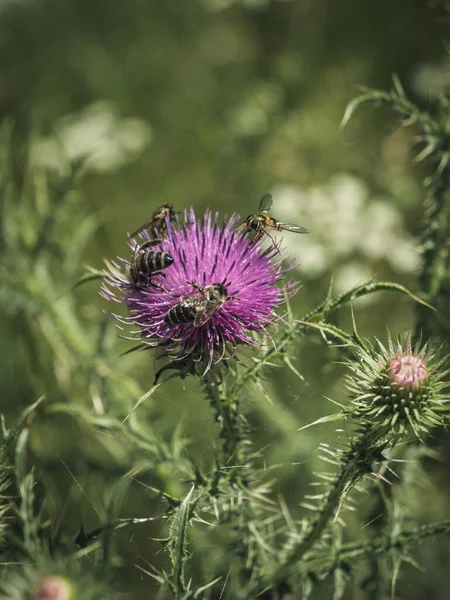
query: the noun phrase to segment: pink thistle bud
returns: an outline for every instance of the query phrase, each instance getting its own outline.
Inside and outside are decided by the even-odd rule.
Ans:
[[[61,577],[53,576],[44,579],[41,583],[34,596],[34,600],[70,600],[74,597],[72,593],[73,589],[69,581]]]
[[[424,383],[428,376],[427,368],[421,357],[411,354],[404,354],[391,359],[388,365],[387,370],[389,377],[391,383],[400,387],[411,388],[416,388]]]
[[[387,348],[377,341],[378,348],[367,343],[356,350],[354,356],[347,364],[352,374],[347,379],[347,385],[350,392],[350,400],[347,411],[353,420],[361,426],[374,432],[381,437],[390,435],[401,436],[412,433],[420,438],[432,428],[446,423],[448,413],[449,385],[446,379],[447,372],[444,367],[445,357],[442,353],[432,350],[428,345],[412,347],[409,340],[403,348],[399,342],[395,347],[390,338]]]

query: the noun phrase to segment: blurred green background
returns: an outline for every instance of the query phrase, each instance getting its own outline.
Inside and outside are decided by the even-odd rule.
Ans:
[[[384,111],[361,110],[343,130],[339,127],[346,105],[359,91],[359,86],[390,88],[395,72],[414,101],[428,105],[450,86],[450,73],[445,48],[448,23],[441,7],[421,0],[370,1],[352,0],[167,0],[112,0],[0,0],[0,116],[11,126],[12,176],[19,190],[31,187],[25,161],[49,174],[32,182],[44,199],[35,217],[46,213],[45,189],[52,189],[71,160],[88,157],[84,173],[64,209],[55,214],[57,243],[76,254],[70,276],[60,276],[57,252],[50,267],[51,281],[42,293],[29,286],[29,302],[11,301],[10,290],[3,289],[0,335],[1,410],[9,417],[45,393],[47,406],[63,403],[88,408],[99,414],[122,418],[154,378],[154,364],[149,354],[119,356],[132,344],[122,340],[104,312],[117,310],[99,297],[97,282],[72,290],[86,263],[101,269],[103,258],[129,254],[125,237],[163,203],[246,215],[255,209],[262,194],[270,190],[274,196],[273,216],[309,227],[310,236],[284,236],[284,243],[299,263],[293,275],[303,283],[291,306],[299,318],[324,298],[333,274],[336,293],[374,277],[393,280],[415,289],[419,263],[416,236],[420,230],[424,192],[422,188],[423,168],[411,165],[414,131],[398,130],[394,117]],[[334,435],[331,426],[298,432],[300,426],[336,410],[326,397],[341,401],[345,397],[339,353],[308,337],[295,350],[294,364],[306,380],[301,382],[288,368],[268,371],[264,386],[270,402],[256,389],[243,404],[254,429],[255,447],[264,449],[264,461],[274,469],[275,491],[284,494],[295,519],[305,514],[300,504],[313,470],[323,469],[315,451],[319,443]],[[116,432],[106,435],[77,417],[43,411],[32,433],[33,457],[49,517],[62,520],[66,533],[75,534],[82,521],[87,530],[99,524],[97,512],[112,481],[146,456],[130,456]],[[138,418],[169,443],[176,429],[191,453],[206,469],[217,433],[208,406],[194,381],[169,383],[138,410]],[[117,535],[121,560],[113,588],[147,599],[154,583],[134,566],[168,561],[154,537],[163,535],[164,526],[157,524]],[[354,306],[359,333],[386,339],[387,326],[394,336],[410,330],[415,307],[404,297],[377,294]],[[424,544],[416,557],[426,570],[404,570],[396,588],[403,598],[448,598],[444,542]],[[430,481],[409,512],[414,519],[446,517],[448,481]],[[159,516],[165,507],[153,492],[136,485],[124,505],[122,516]],[[89,364],[99,339],[105,344],[115,379],[104,381]],[[188,484],[173,470],[155,469],[155,482],[169,493],[182,494]],[[220,543],[199,533],[192,567],[194,576]],[[25,203],[18,222],[32,231],[33,219]],[[360,577],[348,591],[348,598],[364,597]],[[340,327],[351,324],[350,309],[337,315]],[[364,510],[353,528],[357,535],[368,514]],[[16,261],[20,273],[21,256],[8,257],[8,269]],[[78,225],[85,228],[79,238],[71,239]]]

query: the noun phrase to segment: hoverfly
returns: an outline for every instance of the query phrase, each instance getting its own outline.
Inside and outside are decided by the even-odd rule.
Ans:
[[[257,213],[249,215],[240,227],[245,227],[247,232],[256,232],[251,242],[256,243],[265,234],[270,236],[268,229],[272,229],[280,231],[288,231],[301,234],[306,234],[310,231],[304,227],[289,223],[279,222],[268,214],[272,207],[273,202],[273,198],[271,194],[267,192],[260,200]]]
[[[220,307],[228,301],[236,299],[234,296],[228,296],[228,291],[223,283],[216,283],[203,287],[200,286],[191,281],[187,282],[194,288],[194,291],[188,293],[181,297],[180,301],[168,311],[165,317],[165,323],[169,325],[177,325],[192,322],[195,327],[199,327],[205,324],[217,311]]]
[[[151,248],[161,243],[161,239],[147,241],[142,246],[136,245],[130,264],[130,277],[131,281],[135,286],[140,287],[143,285],[152,285],[153,287],[162,288],[151,280],[152,275],[158,274],[172,264],[174,260],[171,254],[163,251],[152,250]]]
[[[130,234],[128,237],[133,238],[144,230],[157,231],[159,237],[162,238],[167,236],[167,227],[166,218],[169,218],[170,222],[176,221],[176,216],[180,211],[175,211],[173,205],[169,204],[164,204],[157,209],[156,209],[148,221]]]

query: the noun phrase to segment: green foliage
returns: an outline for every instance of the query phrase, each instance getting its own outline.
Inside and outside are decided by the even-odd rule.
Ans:
[[[46,584],[59,585],[71,600],[119,598],[266,600],[422,597],[427,585],[444,599],[448,583],[435,565],[440,543],[448,545],[448,376],[444,343],[449,329],[450,139],[448,101],[442,94],[425,106],[395,79],[392,91],[367,90],[350,103],[344,115],[345,132],[338,132],[339,116],[356,80],[384,86],[392,71],[416,67],[420,51],[428,61],[442,54],[431,13],[406,1],[385,8],[320,1],[312,9],[303,2],[150,2],[146,7],[134,0],[124,8],[101,2],[14,6],[0,11],[0,34],[10,37],[0,58],[7,84],[0,100],[5,115],[0,134],[0,304],[2,308],[2,434],[0,448],[0,596],[10,600],[42,600]],[[123,254],[128,234],[164,201],[228,211],[252,212],[260,190],[276,181],[302,192],[303,202],[322,206],[318,187],[305,192],[303,186],[325,181],[342,168],[366,180],[373,196],[383,194],[420,238],[422,263],[415,274],[394,272],[380,257],[372,262],[371,275],[329,285],[330,271],[300,271],[305,282],[268,338],[204,375],[205,369],[168,364],[155,373],[152,354],[120,340],[97,290],[104,273],[100,257]],[[424,361],[427,377],[412,389],[399,384],[391,364],[406,349],[377,341],[388,327],[396,335],[411,330],[410,354]],[[273,212],[300,224],[304,218],[281,188]],[[321,262],[317,231],[307,223],[313,242],[292,242],[301,260],[308,252]],[[431,585],[409,570],[428,559]],[[352,114],[367,104],[381,109],[357,123]],[[402,157],[411,146],[420,165],[412,173]],[[344,232],[351,200],[341,219],[330,227]],[[390,134],[390,118],[400,119],[403,133]],[[412,199],[428,195],[420,218]],[[139,197],[151,190],[156,203],[140,205]],[[361,258],[357,252],[336,258],[354,264]],[[336,410],[325,409],[322,397],[330,398]],[[401,253],[394,235],[389,253]],[[418,588],[407,594],[408,579]]]
[[[387,92],[375,90],[364,93],[349,104],[343,119],[343,124],[347,123],[355,110],[361,105],[370,104],[388,107],[401,118],[401,124],[405,127],[413,126],[417,129],[416,142],[421,149],[415,158],[417,162],[425,161],[431,164],[432,174],[424,181],[428,192],[421,248],[422,258],[421,274],[419,280],[420,286],[426,300],[435,306],[441,314],[446,314],[448,307],[447,301],[449,289],[448,284],[449,257],[447,240],[450,222],[449,206],[450,170],[450,135],[449,102],[445,97],[440,97],[433,111],[422,110],[407,98],[398,78],[394,78],[394,90]],[[427,338],[432,335],[439,335],[439,329],[420,305],[418,311],[419,316],[416,323],[416,336],[423,335]]]

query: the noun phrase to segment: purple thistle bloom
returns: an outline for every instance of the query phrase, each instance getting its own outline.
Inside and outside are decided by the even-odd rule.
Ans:
[[[283,265],[280,250],[273,245],[264,250],[246,236],[234,231],[240,217],[236,215],[219,223],[217,212],[213,218],[210,211],[206,212],[201,220],[196,220],[194,210],[185,211],[184,222],[173,225],[167,220],[168,235],[156,249],[169,253],[174,259],[173,264],[151,278],[152,285],[136,286],[129,282],[130,262],[124,259],[110,264],[102,289],[103,297],[126,304],[130,315],[125,318],[115,315],[121,322],[137,325],[139,339],[148,346],[161,348],[173,361],[181,366],[202,362],[206,363],[205,373],[214,361],[218,362],[225,358],[227,351],[233,352],[239,344],[252,345],[257,343],[252,333],[263,331],[277,319],[275,309],[296,289],[291,283],[279,288],[276,284],[282,279],[287,268]],[[189,318],[188,322],[175,323],[166,315],[176,306],[188,303],[193,298],[200,299],[203,308],[198,319]],[[210,286],[219,287],[225,291],[220,302],[214,303],[205,300]],[[148,241],[149,237],[145,232],[140,243]]]

